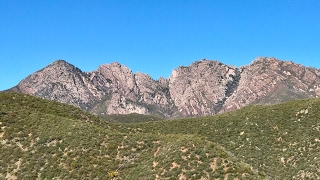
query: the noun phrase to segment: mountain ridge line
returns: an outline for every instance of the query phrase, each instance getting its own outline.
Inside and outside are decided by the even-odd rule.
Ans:
[[[128,67],[117,62],[100,65],[95,71],[85,72],[64,60],[57,60],[40,70],[26,77],[16,86],[8,90],[21,93],[33,95],[73,105],[98,115],[139,113],[140,114],[151,114],[166,118],[206,116],[238,109],[249,104],[272,104],[294,99],[315,97],[320,96],[320,69],[305,66],[289,61],[282,61],[275,58],[265,57],[258,57],[248,65],[239,67],[229,66],[216,60],[204,60],[196,61],[188,66],[180,66],[173,70],[169,78],[160,78],[155,80],[147,74],[139,72],[135,73]]]

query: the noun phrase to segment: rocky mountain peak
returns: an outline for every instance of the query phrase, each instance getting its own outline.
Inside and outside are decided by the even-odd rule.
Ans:
[[[180,66],[173,70],[169,78],[160,78],[156,81],[147,74],[138,72],[135,74],[126,66],[116,62],[99,66],[96,71],[84,72],[63,60],[58,60],[22,80],[18,85],[9,90],[30,94],[57,101],[74,105],[96,114],[124,114],[131,113],[154,114],[168,118],[173,117],[200,116],[216,114],[240,108],[249,104],[270,104],[298,98],[304,98],[320,96],[320,70],[303,66],[295,63],[267,57],[258,57],[250,64],[241,68],[227,65],[215,60],[202,59],[187,66]]]
[[[133,74],[132,71],[126,66],[116,62],[114,62],[110,64],[105,64],[98,67],[97,72],[98,72],[106,76],[106,77],[111,76],[112,76],[116,77],[120,75],[123,76],[131,76],[132,78]]]
[[[73,65],[64,60],[57,60],[55,61],[44,68],[42,69],[53,69],[64,70],[69,71],[74,69],[81,70],[79,69]]]
[[[51,63],[49,66],[52,65],[72,65],[70,64],[64,60],[60,59],[58,60],[57,60]]]
[[[170,93],[173,98],[174,102],[182,116],[190,116],[209,115],[217,113],[220,111],[226,99],[234,90],[240,78],[239,69],[231,67],[217,61],[205,60],[193,62],[190,66],[182,66],[175,70],[173,72],[169,79],[169,83]]]
[[[320,81],[319,70],[313,68],[305,67],[301,65],[286,61],[282,61],[275,58],[260,57],[256,59],[249,65],[242,69],[240,81],[236,91],[228,99],[225,104],[224,110],[221,112],[237,109],[249,104],[270,104],[287,101],[292,99],[303,98],[307,98],[319,96],[320,91],[319,87]]]
[[[267,64],[280,62],[281,61],[273,57],[258,57],[256,58],[252,61],[251,65],[263,63],[263,64]]]

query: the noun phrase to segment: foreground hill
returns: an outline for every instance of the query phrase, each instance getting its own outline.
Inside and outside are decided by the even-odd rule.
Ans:
[[[168,134],[195,135],[202,136],[205,141],[213,141],[226,148],[227,152],[242,161],[249,164],[260,173],[265,173],[266,177],[273,179],[320,179],[320,99],[317,98],[292,101],[280,104],[267,106],[248,106],[236,111],[209,117],[194,118],[155,122],[119,125],[111,124],[112,127],[122,131],[128,133],[128,130],[132,132],[151,133],[164,135]]]
[[[164,118],[190,117],[212,115],[238,109],[250,104],[272,104],[300,98],[308,98],[320,96],[320,70],[291,62],[279,60],[275,58],[258,57],[251,64],[239,68],[227,65],[217,61],[203,59],[195,62],[188,66],[181,66],[174,70],[168,79],[162,78],[155,80],[145,73],[134,73],[127,67],[118,63],[105,64],[98,67],[97,71],[84,72],[63,60],[58,60],[25,78],[16,86],[8,90],[32,95],[73,105],[98,115],[139,113],[140,114],[152,114]]]
[[[215,139],[190,133],[157,130],[158,134],[153,132],[143,132],[147,126],[158,128],[157,124],[152,125],[148,123],[139,127],[131,128],[125,124],[113,124],[99,118],[72,106],[37,98],[27,95],[11,93],[0,93],[0,179],[110,179],[117,175],[115,179],[261,179],[269,177],[265,173],[254,168],[249,164],[245,163],[217,143]]]

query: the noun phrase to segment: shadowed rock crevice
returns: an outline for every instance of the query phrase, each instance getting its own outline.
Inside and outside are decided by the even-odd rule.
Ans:
[[[227,88],[225,94],[225,95],[227,98],[230,97],[237,88],[239,84],[239,82],[241,78],[241,74],[239,69],[237,68],[235,71],[235,75],[229,75],[232,79],[232,81],[229,81],[226,86]]]
[[[219,113],[223,108],[227,99],[237,90],[241,76],[240,70],[237,67],[234,72],[235,72],[235,75],[231,74],[228,76],[232,79],[231,80],[227,82],[226,87],[225,93],[225,97],[218,101],[218,102],[214,109],[215,113]]]

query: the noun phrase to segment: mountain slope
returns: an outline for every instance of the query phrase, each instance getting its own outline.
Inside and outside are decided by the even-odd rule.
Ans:
[[[0,179],[15,179],[57,178],[64,179],[99,179],[106,178],[108,173],[118,171],[118,179],[188,179],[192,178],[197,179],[204,178],[237,179],[320,179],[320,125],[319,118],[320,100],[316,98],[292,101],[270,106],[248,106],[236,111],[213,116],[152,122],[125,124],[113,124],[85,112],[75,107],[25,95],[12,93],[0,93]]]
[[[57,61],[27,77],[9,91],[29,94],[73,105],[98,115],[139,113],[140,114],[152,114],[164,118],[169,118],[212,115],[238,109],[249,104],[272,104],[294,99],[315,97],[320,95],[320,70],[272,58],[259,57],[249,65],[239,68],[226,65],[217,61],[203,60],[194,62],[189,66],[181,66],[174,70],[168,79],[162,78],[154,81],[148,74],[138,73],[134,74],[129,68],[118,63],[114,63],[102,65],[95,71],[85,72],[62,60]]]
[[[179,134],[188,135],[197,134],[204,137],[207,141],[214,141],[225,147],[231,154],[243,161],[251,165],[260,172],[264,172],[271,179],[320,179],[320,112],[320,99],[317,98],[292,101],[275,105],[265,106],[248,106],[239,110],[209,117],[205,117],[154,122],[122,125],[120,126],[112,124],[111,126],[125,132],[129,129],[134,132],[138,130],[144,133],[173,134]]]
[[[41,70],[37,71],[21,81],[17,86],[12,89],[12,91],[21,92],[25,94],[29,94],[60,102],[74,105],[82,108],[87,109],[90,104],[98,98],[103,96],[104,94],[96,88],[90,80],[88,76],[79,69],[68,63],[62,60],[58,60],[49,65]]]
[[[167,80],[161,79],[154,81],[150,76],[141,73],[133,74],[129,68],[118,63],[113,63],[100,66],[97,71],[88,73],[84,72],[63,60],[58,60],[22,80],[18,85],[8,90],[10,91],[33,95],[56,101],[73,105],[96,114],[125,114],[134,113],[147,114],[151,113],[163,117],[170,117],[174,109],[168,93]]]
[[[221,112],[237,109],[249,104],[272,104],[295,99],[308,98],[320,96],[320,71],[317,69],[296,64],[292,62],[280,61],[274,58],[256,58],[249,66],[241,67],[241,79],[236,90],[225,103],[224,110]]]
[[[261,179],[265,177],[263,172],[259,172],[250,165],[239,160],[218,144],[195,134],[184,135],[180,134],[166,134],[142,133],[140,129],[126,129],[120,128],[121,132],[116,128],[112,127],[111,124],[75,107],[26,95],[13,93],[0,93],[0,179],[112,179],[113,175],[117,175],[117,179],[209,179],[217,178],[226,179]]]

